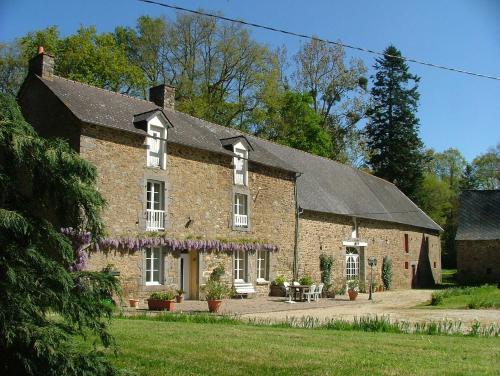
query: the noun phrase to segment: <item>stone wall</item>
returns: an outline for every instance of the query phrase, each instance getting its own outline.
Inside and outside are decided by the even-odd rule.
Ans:
[[[427,233],[423,230],[398,224],[357,218],[358,230],[358,241],[367,243],[366,247],[360,247],[360,279],[368,281],[370,270],[367,260],[371,255],[377,258],[377,266],[373,268],[374,280],[378,285],[382,285],[381,274],[383,257],[387,255],[392,259],[393,268],[393,288],[411,288],[412,272],[412,264],[416,266],[418,286],[427,286],[441,281],[441,271],[440,242],[438,234]],[[333,280],[334,288],[339,289],[345,285],[346,265],[345,259],[346,247],[342,241],[351,241],[353,221],[352,217],[306,211],[300,216],[299,229],[300,233],[299,248],[299,276],[310,275],[315,281],[319,282],[321,277],[320,270],[320,255],[324,254],[332,256],[334,260],[333,271]],[[404,234],[408,234],[409,244],[409,253],[404,252]]]
[[[462,240],[456,242],[457,256],[457,277],[460,282],[465,284],[470,283],[492,282],[496,283],[500,282],[500,240]]]
[[[146,184],[148,179],[164,182],[166,205],[166,231],[169,236],[176,238],[224,239],[228,241],[239,241],[243,238],[249,241],[265,241],[278,245],[280,251],[272,254],[270,259],[271,267],[270,280],[277,274],[285,274],[291,278],[294,235],[294,183],[292,174],[250,163],[248,193],[251,219],[249,229],[244,231],[233,230],[231,221],[232,217],[233,173],[230,157],[175,144],[167,144],[167,166],[165,170],[146,167],[146,149],[144,137],[86,124],[82,130],[80,151],[82,156],[94,164],[98,171],[98,189],[107,201],[107,206],[102,215],[110,236],[127,236],[145,232]],[[145,298],[152,290],[165,287],[145,286],[143,282],[143,256],[140,252],[123,254],[118,252],[105,253],[95,252],[90,255],[89,266],[93,269],[100,269],[111,262],[120,272],[125,297]],[[232,254],[200,254],[198,276],[200,286],[204,283],[215,266],[221,263],[225,266],[228,281],[232,278]],[[179,285],[179,255],[168,254],[165,261],[165,284]],[[248,256],[248,282],[256,283],[256,252],[250,252]],[[269,285],[258,286],[260,293],[267,294]]]

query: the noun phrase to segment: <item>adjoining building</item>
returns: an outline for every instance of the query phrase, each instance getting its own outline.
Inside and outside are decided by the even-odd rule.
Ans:
[[[322,253],[334,257],[334,284],[341,287],[347,278],[359,277],[363,282],[368,276],[367,258],[374,255],[379,261],[373,275],[380,282],[382,259],[386,255],[392,259],[394,288],[407,288],[431,285],[441,281],[441,252],[439,236],[441,228],[391,183],[337,162],[267,141],[234,129],[210,123],[174,110],[175,89],[165,84],[150,89],[150,102],[55,76],[53,70],[53,57],[42,52],[31,60],[29,73],[17,97],[24,115],[43,137],[64,137],[81,156],[97,167],[99,190],[107,202],[103,217],[108,233],[108,249],[90,251],[88,267],[97,271],[111,263],[119,271],[125,297],[142,298],[169,285],[183,288],[192,299],[200,298],[200,289],[215,266],[223,264],[228,282],[250,284],[260,294],[268,294],[270,281],[280,274],[291,280],[307,274],[320,281],[319,259]],[[146,239],[138,249],[115,246],[119,239]],[[164,240],[148,241],[156,236]]]
[[[457,278],[462,283],[500,282],[500,190],[467,190],[460,193],[459,201],[459,217],[456,237],[457,263]]]

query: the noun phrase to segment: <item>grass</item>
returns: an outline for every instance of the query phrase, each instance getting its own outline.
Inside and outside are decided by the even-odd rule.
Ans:
[[[114,319],[112,325],[112,332],[115,336],[120,349],[117,355],[109,353],[108,357],[116,366],[135,371],[142,375],[322,375],[391,375],[404,374],[421,375],[496,374],[500,368],[500,337],[435,336],[389,333],[372,333],[356,331],[319,330],[246,324],[230,318],[210,319],[206,317],[189,317],[184,319]]]
[[[441,285],[444,287],[449,287],[458,285],[457,284],[456,278],[457,270],[458,269],[442,269],[442,281]]]
[[[500,308],[500,289],[493,285],[484,285],[477,287],[455,287],[449,288],[439,291],[433,293],[430,305],[441,308],[453,308],[457,309],[466,308],[474,309],[485,308]]]

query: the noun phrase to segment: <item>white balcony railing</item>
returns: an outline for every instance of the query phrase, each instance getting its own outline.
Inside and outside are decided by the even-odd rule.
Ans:
[[[234,225],[238,227],[247,227],[248,225],[248,216],[246,215],[234,214]]]
[[[147,212],[147,220],[146,229],[149,231],[153,231],[164,230],[164,210],[156,210],[148,209]]]
[[[238,185],[244,185],[244,172],[242,171],[236,171],[235,174],[235,184]]]

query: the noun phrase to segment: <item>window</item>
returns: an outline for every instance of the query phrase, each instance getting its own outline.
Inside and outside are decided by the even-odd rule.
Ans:
[[[359,276],[359,254],[357,249],[350,247],[346,249],[346,280],[358,278]]]
[[[241,251],[235,251],[234,258],[234,280],[237,282],[245,282],[246,276],[246,269],[247,264],[246,260],[246,256],[245,252],[240,250]]]
[[[434,262],[434,268],[438,267],[437,266],[437,264],[435,260]]]
[[[409,267],[409,263],[407,262],[405,262],[405,269],[408,269]]]
[[[257,251],[257,281],[268,281],[269,279],[269,252],[267,251]]]
[[[408,234],[404,234],[404,247],[405,253],[409,253],[409,236]]]
[[[163,260],[162,249],[159,247],[154,247],[145,250],[145,259],[146,263],[145,270],[145,285],[158,285],[163,283]]]
[[[147,163],[147,167],[154,167],[165,168],[164,164],[165,144],[165,135],[164,128],[158,126],[150,125],[148,132],[149,137],[147,139],[148,146]]]
[[[164,230],[164,192],[163,183],[155,181],[147,181],[147,220],[146,229],[152,231]]]
[[[234,184],[239,185],[247,185],[247,181],[248,175],[247,167],[248,163],[247,164],[248,153],[241,143],[237,143],[234,148],[234,153],[239,156],[234,158]]]
[[[244,228],[248,227],[248,195],[236,193],[234,199],[234,218],[233,225],[236,227],[240,227]]]

